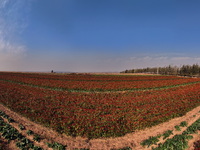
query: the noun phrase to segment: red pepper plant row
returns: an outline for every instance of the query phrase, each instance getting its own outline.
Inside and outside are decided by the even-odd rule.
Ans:
[[[68,74],[57,74],[39,73],[27,73],[9,72],[0,72],[0,76],[13,76],[27,78],[32,78],[47,79],[62,80],[79,81],[122,81],[132,81],[137,80],[135,81],[142,80],[160,80],[173,79],[177,79],[177,77],[173,76],[164,76],[156,75],[158,76],[152,75],[115,75],[106,75],[85,74],[72,74],[74,73]]]
[[[33,121],[53,129],[61,133],[72,136],[81,136],[90,138],[111,137],[123,136],[127,133],[153,126],[166,121],[175,117],[181,116],[190,110],[200,105],[200,83],[194,83],[194,84],[177,87],[173,87],[166,89],[158,90],[160,89],[145,91],[135,91],[123,93],[116,92],[108,93],[102,93],[96,92],[88,93],[78,92],[58,91],[49,89],[45,89],[0,80],[0,102],[8,107]]]
[[[146,89],[163,87],[167,87],[185,84],[196,82],[200,82],[200,79],[194,78],[186,78],[171,76],[121,76],[91,75],[64,75],[34,74],[12,73],[0,73],[0,80],[3,80],[36,86],[48,88],[59,89],[71,91],[75,90],[78,91],[118,91],[131,90]]]

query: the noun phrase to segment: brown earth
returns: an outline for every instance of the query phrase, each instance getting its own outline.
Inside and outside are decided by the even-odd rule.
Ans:
[[[174,131],[174,126],[180,124],[180,122],[185,121],[190,125],[197,120],[200,116],[200,106],[187,113],[185,116],[176,118],[169,121],[161,124],[141,131],[137,131],[133,133],[128,134],[122,137],[115,138],[111,138],[93,139],[89,140],[86,138],[77,137],[75,138],[64,135],[59,134],[56,132],[33,122],[24,117],[23,117],[12,111],[6,107],[0,104],[0,110],[5,112],[8,115],[14,119],[17,123],[12,123],[11,125],[18,129],[18,125],[21,124],[25,126],[26,130],[31,130],[40,135],[43,139],[40,143],[36,142],[35,141],[35,145],[42,147],[46,150],[47,149],[51,149],[46,146],[46,142],[57,142],[68,146],[66,147],[68,150],[72,150],[76,148],[88,148],[91,150],[104,150],[117,149],[127,147],[133,148],[131,149],[136,150],[147,150],[152,148],[145,148],[140,145],[140,143],[144,140],[149,138],[149,136],[155,136],[163,133],[167,130],[173,130],[174,135],[175,134],[179,134],[179,131]],[[196,134],[193,139],[189,141],[189,150],[193,149],[193,143],[198,140],[200,139],[200,134]],[[8,145],[13,149],[13,144],[12,142]],[[23,132],[22,134],[27,136],[24,130]],[[27,138],[31,139],[34,137],[29,136]],[[183,132],[184,128],[182,128]]]

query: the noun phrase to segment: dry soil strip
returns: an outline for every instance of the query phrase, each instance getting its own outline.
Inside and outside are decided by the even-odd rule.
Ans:
[[[128,134],[122,137],[114,138],[95,139],[89,140],[86,138],[77,137],[75,138],[64,135],[61,135],[52,130],[32,122],[26,118],[21,116],[4,106],[0,104],[0,110],[5,112],[8,115],[18,122],[25,126],[27,130],[31,130],[45,138],[51,141],[53,141],[66,145],[68,150],[72,150],[75,148],[88,148],[91,150],[109,150],[114,148],[116,149],[125,147],[129,147],[133,149],[134,150],[147,150],[151,148],[145,148],[140,145],[140,143],[144,140],[149,138],[149,136],[155,136],[159,134],[163,134],[166,130],[174,130],[174,125],[179,125],[181,121],[186,121],[189,125],[196,121],[200,116],[200,106],[187,113],[185,116],[176,118],[169,121],[161,124],[141,131],[137,131],[133,133]],[[189,146],[189,150],[193,148],[193,143],[191,142],[198,140],[200,135],[196,135],[193,140],[189,142],[190,148]]]

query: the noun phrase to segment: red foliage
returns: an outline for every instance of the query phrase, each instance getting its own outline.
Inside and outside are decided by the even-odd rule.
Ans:
[[[84,136],[92,138],[102,137],[121,136],[127,133],[163,122],[172,118],[183,115],[188,111],[194,108],[200,104],[200,83],[184,86],[160,90],[138,91],[123,93],[114,92],[112,93],[99,93],[91,92],[91,93],[59,91],[24,85],[17,83],[8,82],[5,80],[19,81],[19,79],[25,82],[32,82],[35,78],[40,81],[46,83],[47,78],[54,78],[47,83],[51,83],[50,81],[61,84],[61,80],[55,80],[60,78],[69,78],[65,76],[41,75],[42,79],[38,79],[40,75],[30,74],[19,74],[10,74],[7,79],[5,75],[1,75],[0,88],[0,102],[14,110],[36,122],[43,124],[56,130],[73,136]],[[133,84],[134,78],[142,80],[140,83],[148,83],[146,87],[156,82],[156,85],[162,86],[169,82],[178,83],[193,82],[197,80],[193,79],[181,79],[173,77],[159,76],[160,80],[156,80],[157,76],[150,76],[149,81],[145,81],[149,78],[145,76],[136,77],[138,76],[127,77],[121,76],[120,84],[123,79],[133,80],[133,82],[127,81]],[[103,82],[110,82],[111,77],[120,79],[120,76],[92,76],[92,78],[103,78]],[[83,82],[91,82],[87,78],[88,76],[81,77],[87,79]],[[73,76],[71,75],[74,80],[77,76]],[[77,86],[75,81],[71,81]],[[64,86],[66,82],[62,82]]]
[[[133,90],[144,89],[155,88],[172,86],[181,84],[185,84],[187,83],[200,81],[199,79],[193,78],[184,78],[172,76],[116,76],[112,75],[108,76],[104,75],[64,75],[34,74],[12,73],[0,73],[0,79],[13,82],[17,82],[22,84],[26,84],[36,86],[59,89],[69,90],[88,91],[104,91]]]
[[[199,140],[195,142],[194,143],[194,150],[200,150],[200,140]]]

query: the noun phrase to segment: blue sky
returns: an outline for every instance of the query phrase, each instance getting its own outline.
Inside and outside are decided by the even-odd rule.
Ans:
[[[86,72],[109,72],[122,71],[126,69],[161,66],[190,64],[199,63],[200,59],[200,11],[199,7],[200,3],[198,0],[189,1],[183,0],[123,0],[29,0],[0,0],[0,70],[5,71],[48,71],[52,70],[59,71]]]

